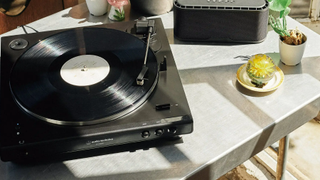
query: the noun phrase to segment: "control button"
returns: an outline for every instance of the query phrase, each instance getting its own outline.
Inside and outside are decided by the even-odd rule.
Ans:
[[[20,132],[18,132],[15,134],[20,135]]]
[[[161,136],[164,132],[164,130],[162,129],[156,129],[155,134],[157,136]]]
[[[24,140],[20,140],[19,143],[20,144],[24,144],[26,142]]]
[[[175,127],[170,127],[168,130],[169,133],[175,134],[177,132],[177,128]]]
[[[17,39],[12,40],[9,44],[9,47],[14,50],[18,50],[25,49],[28,45],[28,41],[24,39],[19,38]]]
[[[150,136],[150,132],[148,131],[143,131],[141,135],[143,138],[148,138]]]

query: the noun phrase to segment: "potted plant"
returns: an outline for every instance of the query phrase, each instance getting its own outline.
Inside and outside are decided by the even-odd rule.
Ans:
[[[291,0],[268,0],[269,2],[269,8],[274,11],[279,12],[280,12],[280,16],[276,18],[271,15],[269,15],[269,21],[271,26],[275,32],[279,34],[279,51],[281,60],[285,65],[294,66],[300,63],[303,55],[306,44],[307,39],[306,35],[296,28],[297,29],[288,30],[287,28],[287,24],[286,17],[289,13],[291,8],[287,7],[291,4]]]
[[[110,10],[109,15],[108,14],[109,19],[116,21],[123,21],[125,18],[125,13],[124,8],[123,6],[128,4],[128,0],[108,0],[108,2],[111,6]]]

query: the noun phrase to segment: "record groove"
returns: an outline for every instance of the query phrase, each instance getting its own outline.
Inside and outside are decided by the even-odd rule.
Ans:
[[[23,110],[39,119],[55,124],[66,125],[83,125],[100,123],[116,119],[132,111],[145,102],[152,92],[157,83],[158,77],[158,66],[156,58],[152,51],[149,50],[147,65],[149,69],[148,74],[148,79],[143,86],[136,86],[135,80],[141,69],[143,62],[146,47],[145,43],[136,37],[127,33],[116,30],[104,28],[79,28],[56,34],[45,39],[34,45],[23,54],[17,61],[12,70],[10,80],[10,85],[11,91],[16,101]],[[105,78],[94,84],[81,86],[73,85],[67,82],[61,77],[60,73],[62,66],[69,60],[80,55],[92,55],[100,57],[107,61],[110,67],[110,71]]]

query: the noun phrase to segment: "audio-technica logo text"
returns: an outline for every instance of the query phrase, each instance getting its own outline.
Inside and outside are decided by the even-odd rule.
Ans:
[[[104,144],[106,142],[112,141],[115,139],[111,138],[107,138],[105,139],[90,141],[86,141],[88,142],[85,144],[90,145],[96,144],[94,145]]]

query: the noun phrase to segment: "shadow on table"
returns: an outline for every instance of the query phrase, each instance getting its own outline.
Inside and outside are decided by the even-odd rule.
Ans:
[[[72,18],[81,20],[77,23],[80,24],[87,22],[96,23],[102,24],[100,23],[109,23],[113,22],[109,20],[108,17],[108,13],[104,15],[100,16],[94,16],[89,13],[86,3],[81,3],[83,4],[80,4],[71,8],[71,10],[66,14],[62,15],[63,18]]]
[[[282,70],[285,75],[289,75],[298,74],[307,73],[319,80],[320,80],[320,70],[319,72],[320,66],[320,57],[303,57],[302,62],[295,66],[289,66],[282,63],[280,59],[280,54],[278,53],[266,53],[267,55],[271,57],[277,66]]]
[[[274,91],[263,93],[254,92],[247,89],[243,87],[237,82],[236,75],[237,69],[242,65],[240,64],[236,65],[232,65],[212,67],[190,69],[180,70],[179,72],[182,79],[183,85],[194,84],[206,84],[211,87],[221,95],[229,102],[248,117],[253,120],[256,124],[262,128],[265,128],[260,137],[259,142],[254,149],[253,155],[261,150],[265,147],[269,137],[273,130],[275,124],[274,119],[267,114],[255,104],[247,99],[244,95],[255,97],[262,97],[270,95],[276,97],[281,95],[281,91]],[[276,99],[275,97],[270,99]]]
[[[243,64],[237,64],[235,65],[228,65],[209,67],[189,69],[184,69],[179,71],[180,75],[185,86],[199,84],[205,84],[210,86],[202,86],[212,88],[213,90],[208,89],[207,93],[216,91],[234,106],[253,121],[257,125],[264,129],[260,134],[251,155],[252,156],[259,152],[271,144],[271,135],[274,135],[275,123],[277,119],[273,119],[276,117],[270,117],[263,108],[269,105],[280,103],[286,103],[292,101],[292,99],[285,99],[281,101],[279,97],[283,96],[285,93],[296,94],[296,96],[303,96],[302,92],[299,95],[299,87],[296,89],[285,89],[290,86],[284,84],[274,91],[261,93],[252,91],[245,88],[237,81],[236,75],[237,69]],[[280,62],[280,58],[278,53],[266,53],[274,59],[276,63],[288,77],[286,83],[294,83],[294,75],[307,73],[303,77],[315,78],[320,80],[320,57],[305,57],[302,61],[302,63],[296,66],[286,66]],[[266,99],[264,101],[254,101],[258,98]],[[292,128],[291,127],[285,130],[289,132]],[[201,102],[196,108],[201,108]],[[285,135],[283,132],[277,134],[281,134]],[[287,114],[291,112],[283,112]],[[314,69],[313,72],[309,70]]]
[[[67,18],[72,18],[81,20],[77,23],[79,24],[87,22],[103,24],[110,23],[114,23],[119,21],[113,21],[108,18],[108,11],[105,15],[99,16],[94,16],[90,14],[87,6],[86,3],[82,3],[78,5],[71,8],[71,10],[66,14],[62,15],[62,17]],[[134,20],[140,17],[140,15],[136,12],[132,10],[131,11],[130,5],[125,5],[124,8],[125,13],[125,17],[124,21]]]

